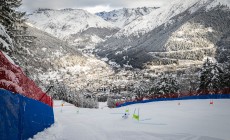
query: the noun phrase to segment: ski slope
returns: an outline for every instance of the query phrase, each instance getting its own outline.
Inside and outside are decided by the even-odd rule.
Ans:
[[[177,101],[158,102],[142,104],[137,104],[120,108],[111,109],[107,108],[105,104],[100,104],[100,109],[89,109],[77,108],[66,102],[62,108],[61,105],[62,101],[54,101],[55,124],[50,128],[34,136],[33,140],[229,140],[230,138],[230,100],[226,99],[214,100],[214,104],[210,105],[208,100],[192,100],[180,101],[180,106]],[[122,119],[122,116],[127,108],[132,115],[135,108],[139,108],[140,121],[134,120],[131,115],[126,119]]]

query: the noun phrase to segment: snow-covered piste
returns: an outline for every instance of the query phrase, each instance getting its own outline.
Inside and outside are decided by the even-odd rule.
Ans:
[[[106,107],[106,104],[100,103],[99,109],[92,109],[78,108],[70,104],[66,103],[62,107],[62,101],[54,101],[55,124],[50,128],[35,135],[33,139],[38,140],[230,140],[230,99],[221,99],[219,100],[213,100],[213,104],[210,104],[210,100],[191,100],[175,101],[155,102],[143,104],[136,104],[124,107],[111,109]],[[138,114],[138,108],[139,110],[139,121],[132,118],[135,108],[136,110],[135,114]],[[122,117],[128,109],[130,115],[127,117]]]

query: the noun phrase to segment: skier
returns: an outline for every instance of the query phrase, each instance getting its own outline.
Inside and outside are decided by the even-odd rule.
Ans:
[[[126,112],[122,117],[123,119],[127,119],[128,118],[128,114]]]

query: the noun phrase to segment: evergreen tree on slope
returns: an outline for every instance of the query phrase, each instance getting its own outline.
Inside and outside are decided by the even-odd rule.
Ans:
[[[21,4],[21,0],[0,0],[1,1],[0,12],[0,23],[4,26],[7,31],[7,32],[10,36],[12,38],[15,40],[16,40],[18,35],[22,34],[23,30],[23,25],[22,25],[25,20],[23,17],[25,14],[25,12],[22,12],[16,11],[16,7],[17,9]]]
[[[223,69],[222,78],[223,79],[222,82],[222,89],[226,91],[223,92],[228,93],[230,92],[230,62],[230,41],[229,37],[230,31],[229,31],[227,32],[225,33],[227,34],[224,34],[219,42],[217,42],[217,53],[216,58],[219,64],[222,65]]]
[[[171,74],[161,74],[157,81],[155,85],[155,93],[159,94],[174,93],[178,93],[179,89],[179,85],[177,81],[176,77]]]
[[[230,89],[230,60],[229,62],[230,58],[229,57],[228,61],[227,61],[224,63],[223,64],[224,70],[222,71],[224,71],[222,75],[222,80],[223,78],[222,83],[222,88],[224,89],[228,89],[227,93],[228,92],[230,91],[229,87]]]
[[[30,46],[33,41],[34,37],[30,36],[27,35],[26,30],[27,27],[26,27],[24,23],[25,21],[24,15],[25,17],[25,12],[20,12],[16,10],[16,9],[20,7],[22,3],[22,0],[0,0],[0,24],[3,25],[6,30],[8,35],[12,38],[13,42],[14,45],[16,50],[15,49],[14,53],[19,53],[19,55],[21,51],[26,51],[25,46]]]
[[[222,76],[223,71],[222,70],[220,66],[216,63],[213,63],[211,60],[207,59],[205,63],[203,65],[200,75],[200,84],[199,91],[202,93],[214,93],[219,92],[220,89],[221,91],[223,77]]]

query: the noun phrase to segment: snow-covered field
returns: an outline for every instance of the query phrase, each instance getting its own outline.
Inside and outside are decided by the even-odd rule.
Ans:
[[[65,103],[63,107],[61,107],[62,101],[54,101],[55,124],[50,128],[34,136],[34,140],[230,140],[230,100],[226,99],[221,100],[214,100],[214,104],[210,105],[208,100],[194,100],[180,101],[180,106],[177,101],[155,102],[154,103],[138,104],[120,108],[110,109],[106,107],[106,104],[100,104],[100,109],[89,109],[77,108],[69,104]],[[131,118],[135,108],[139,108],[140,122]],[[127,108],[131,115],[126,119],[122,119],[122,116]]]

